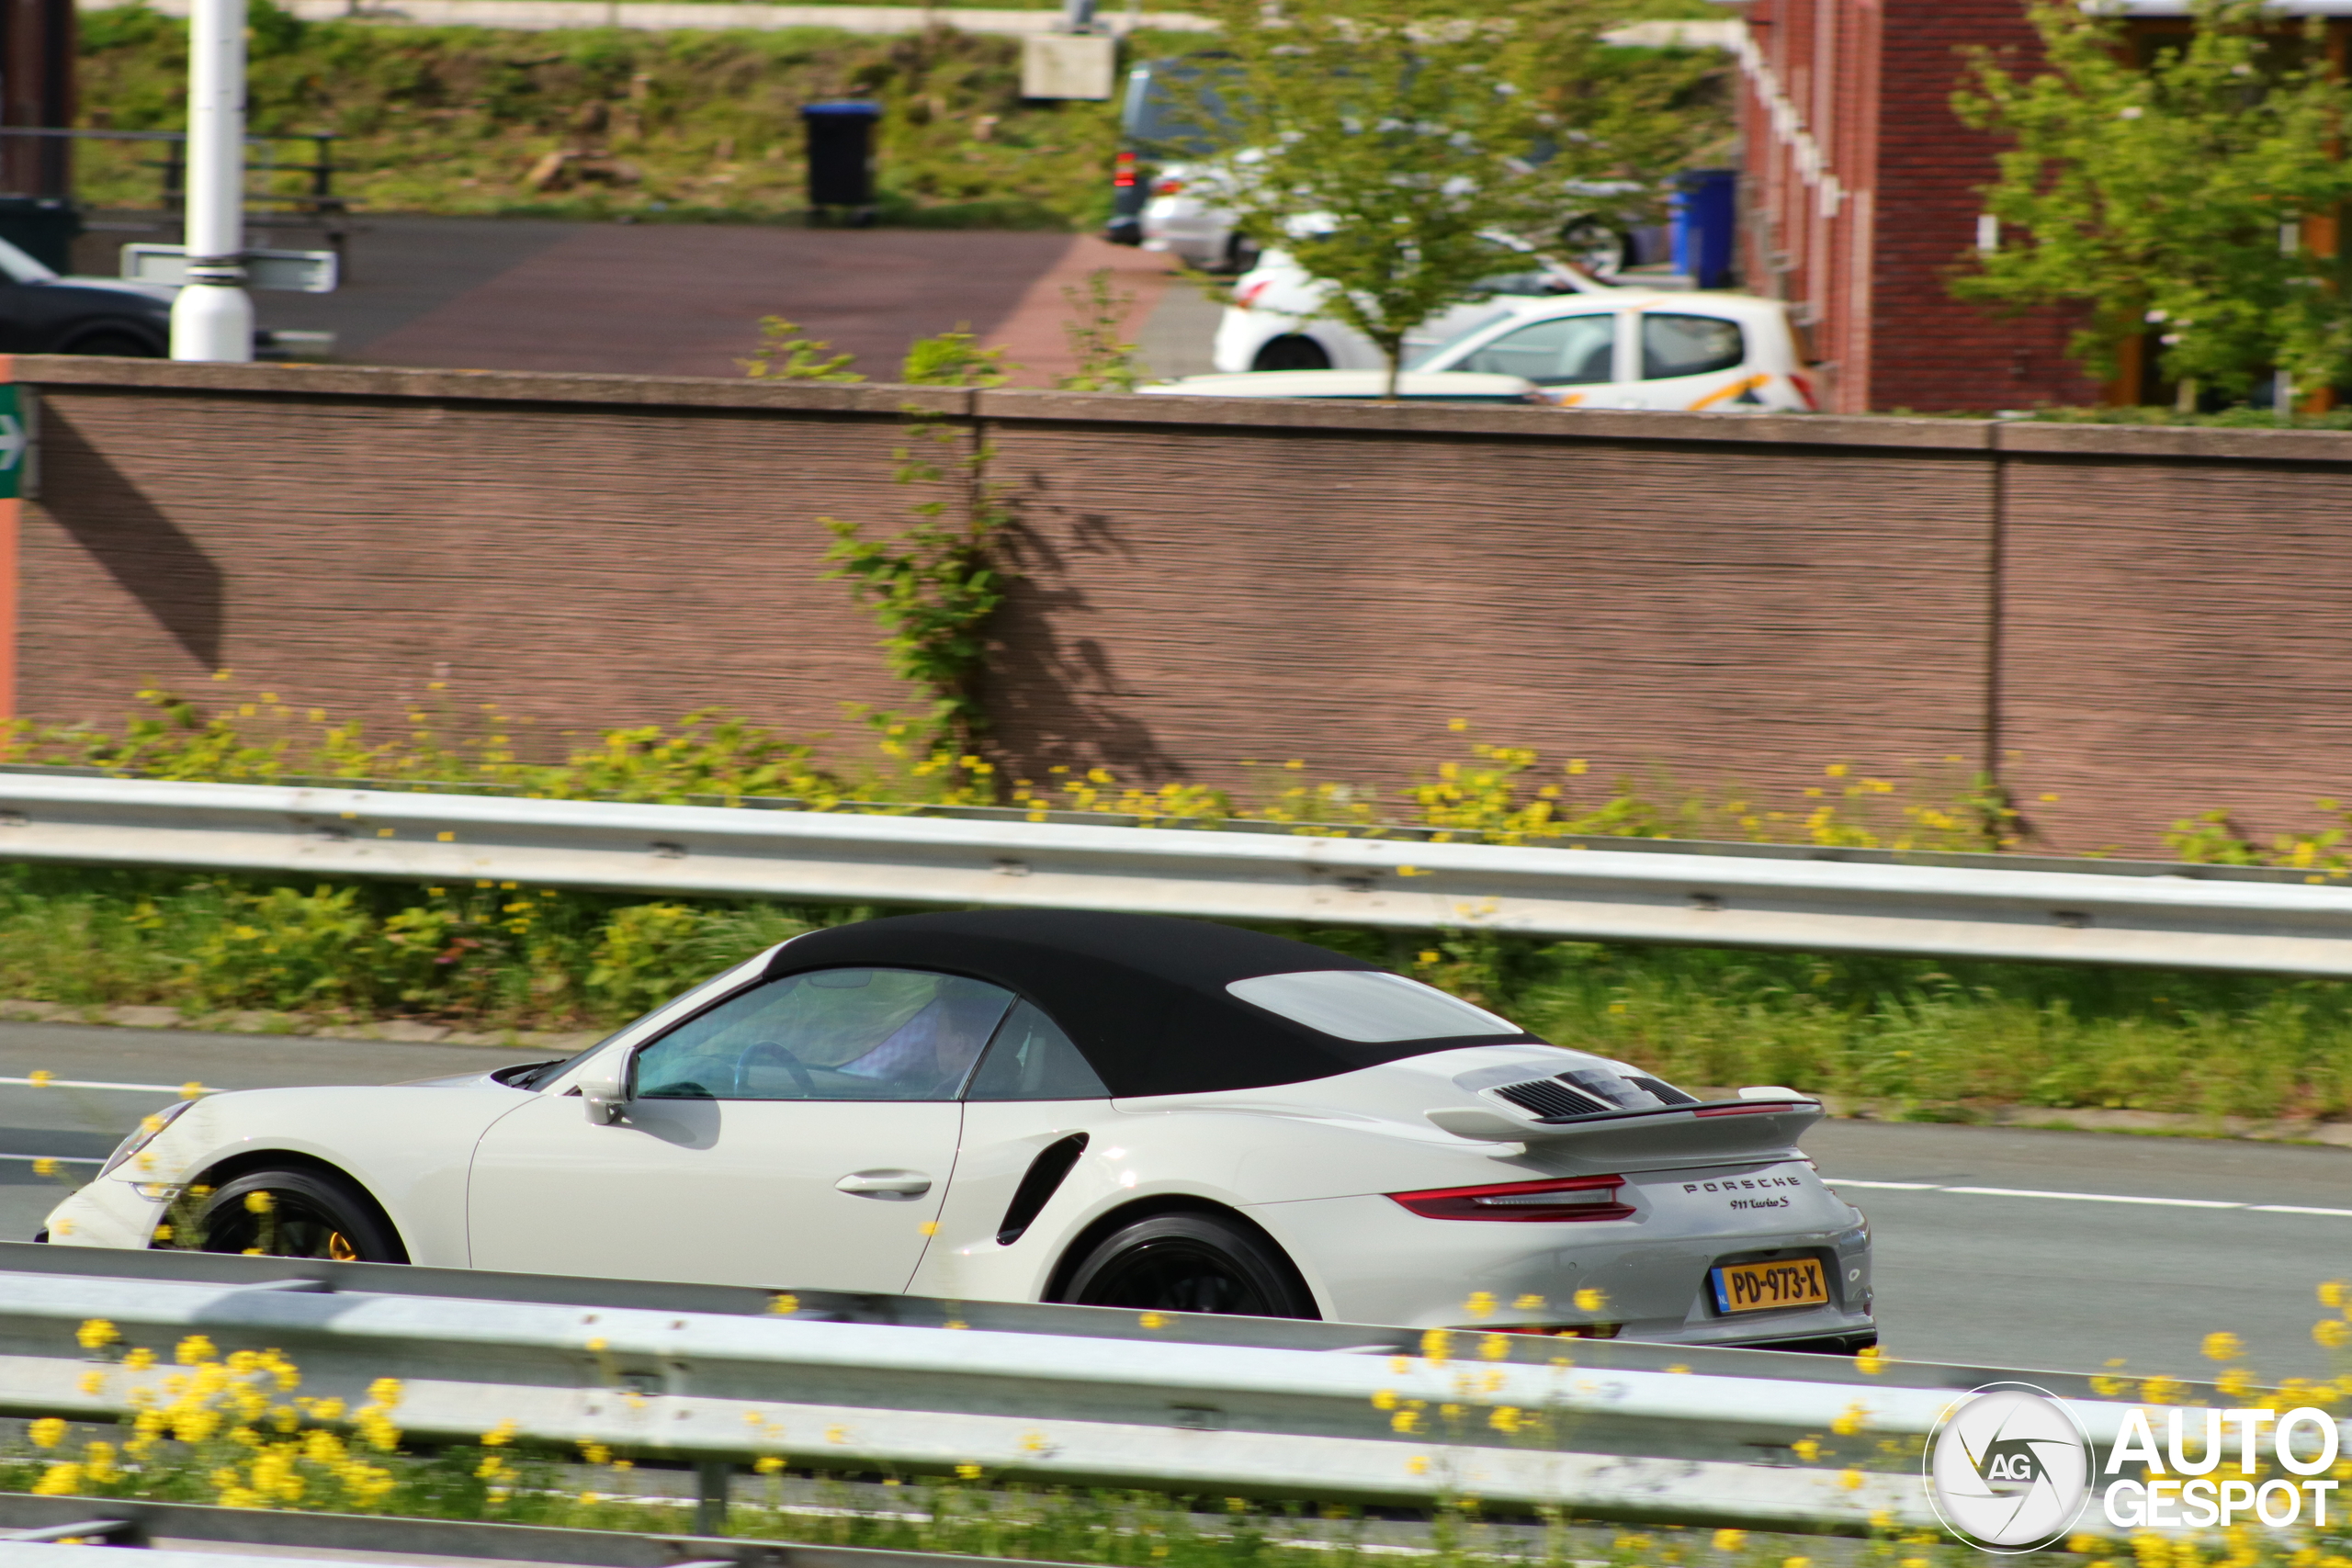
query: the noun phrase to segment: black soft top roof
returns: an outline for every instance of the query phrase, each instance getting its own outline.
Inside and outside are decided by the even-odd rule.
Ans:
[[[1066,910],[998,910],[911,915],[870,920],[810,932],[786,944],[771,962],[770,978],[822,968],[871,965],[944,971],[995,983],[1035,1003],[1064,1030],[1115,1097],[1213,1092],[1311,1080],[1435,1050],[1534,1037],[1520,1033],[1368,1043],[1341,1040],[1245,1002],[1225,991],[1228,982],[1260,976],[1315,970],[1380,970],[1380,966],[1307,943],[1190,919]]]

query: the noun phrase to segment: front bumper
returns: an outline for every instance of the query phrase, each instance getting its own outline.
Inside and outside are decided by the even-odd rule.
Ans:
[[[141,1195],[138,1183],[115,1177],[102,1177],[76,1190],[53,1208],[44,1222],[48,1239],[52,1243],[88,1247],[143,1249],[151,1245],[156,1225],[164,1219],[167,1201]]]

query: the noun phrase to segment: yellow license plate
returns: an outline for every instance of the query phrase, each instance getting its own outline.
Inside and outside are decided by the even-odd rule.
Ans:
[[[1721,1265],[1711,1271],[1717,1309],[1724,1314],[1829,1303],[1825,1273],[1818,1258],[1808,1258]]]

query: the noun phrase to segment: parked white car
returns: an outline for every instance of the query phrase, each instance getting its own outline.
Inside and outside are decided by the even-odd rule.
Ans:
[[[1231,214],[1214,199],[1203,166],[1175,162],[1161,166],[1150,177],[1149,192],[1140,215],[1141,248],[1173,254],[1190,265],[1206,270],[1239,273],[1253,267],[1259,257],[1258,246],[1233,228]]]
[[[1286,251],[1269,251],[1234,284],[1233,301],[1221,317],[1212,358],[1219,372],[1383,369],[1385,360],[1369,338],[1323,311],[1329,286],[1306,273]],[[1497,239],[1497,271],[1483,283],[1493,299],[1555,299],[1606,288],[1555,261],[1523,249],[1518,243]],[[1404,353],[1408,365],[1492,314],[1492,300],[1458,306],[1430,319],[1407,336]]]
[[[1136,388],[1138,394],[1161,395],[1368,400],[1385,398],[1388,390],[1386,371],[1340,370],[1306,370],[1194,376]],[[1423,374],[1408,372],[1399,376],[1396,395],[1402,400],[1500,403],[1528,403],[1546,400],[1534,384],[1518,376],[1457,373]]]
[[[1617,289],[1567,299],[1497,299],[1487,316],[1408,365],[1412,371],[1518,375],[1538,385],[1543,400],[1563,407],[1694,412],[1760,411],[1811,412],[1818,406],[1798,336],[1783,302],[1727,293]]]
[[[1543,291],[1559,286],[1553,273],[1532,272],[1521,279],[1498,277],[1493,298],[1436,315],[1406,339],[1405,365],[1413,373],[1460,372],[1522,377],[1543,389],[1544,400],[1568,407],[1667,410],[1758,409],[1810,412],[1817,405],[1798,336],[1782,302],[1738,294],[1601,288],[1572,294]],[[1286,257],[1272,256],[1241,282],[1219,328],[1214,362],[1220,371],[1374,370],[1383,365],[1379,351],[1360,332],[1317,311],[1322,287],[1305,277]]]

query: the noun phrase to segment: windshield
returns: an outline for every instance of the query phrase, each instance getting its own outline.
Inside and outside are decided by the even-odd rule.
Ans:
[[[0,239],[0,271],[15,283],[28,284],[54,281],[58,276],[53,270],[13,244]]]
[[[1480,334],[1514,313],[1510,307],[1503,307],[1479,315],[1467,326],[1407,363],[1402,368],[1409,371],[1429,368],[1442,359],[1458,345]]]

